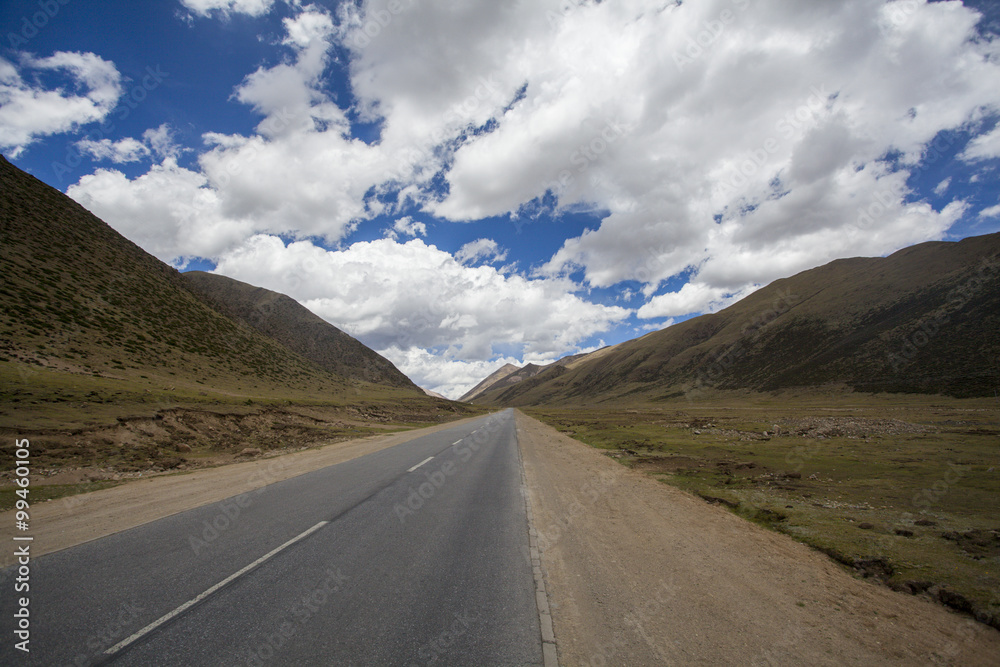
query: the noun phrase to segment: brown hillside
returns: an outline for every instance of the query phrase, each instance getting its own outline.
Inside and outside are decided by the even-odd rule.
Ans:
[[[288,296],[215,274],[195,271],[181,274],[188,287],[220,312],[244,323],[315,363],[319,367],[341,376],[389,386],[419,390],[416,386],[388,360],[316,315]]]
[[[938,393],[959,396],[986,396],[1000,387],[1000,247],[1000,233],[949,243],[936,241],[907,248],[885,258],[846,258],[771,284],[719,313],[701,316],[617,346],[608,353],[584,360],[572,368],[554,367],[505,390],[487,392],[475,402],[512,405],[587,403],[612,400],[647,401],[683,396],[696,397],[706,389],[746,389],[760,391],[842,384],[860,391]]]

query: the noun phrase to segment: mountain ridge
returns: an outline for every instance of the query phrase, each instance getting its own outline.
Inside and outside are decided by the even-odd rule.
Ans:
[[[4,380],[1,423],[15,425],[80,424],[122,416],[124,401],[145,415],[154,407],[213,401],[326,401],[340,404],[387,399],[433,403],[389,363],[357,342],[349,344],[362,363],[357,373],[335,373],[239,319],[228,316],[191,290],[192,281],[140,248],[70,198],[0,158],[0,375]],[[317,327],[323,321],[303,308],[299,315]],[[385,373],[389,384],[375,384],[374,371]],[[291,307],[284,296],[273,293],[273,301]]]
[[[766,391],[842,384],[857,391],[931,393],[965,396],[991,395],[998,388],[1000,345],[995,334],[1000,323],[1000,237],[999,233],[952,242],[930,242],[905,248],[884,258],[846,258],[776,281],[718,313],[703,315],[620,344],[600,357],[582,360],[572,368],[552,367],[512,387],[490,390],[475,399],[476,403],[518,406],[694,397],[712,389]]]
[[[389,361],[352,337],[310,311],[289,296],[216,274],[199,271],[191,271],[180,274],[188,288],[222,313],[241,321],[329,371],[344,377],[397,387],[418,390],[415,384]]]
[[[551,363],[542,365],[529,363],[521,367],[508,363],[487,377],[459,399],[460,402],[473,402],[477,398],[487,392],[493,392],[513,385],[526,379],[533,377],[546,370],[557,367],[574,367],[590,356],[605,353],[614,346],[609,346],[593,352],[576,354],[563,357]]]

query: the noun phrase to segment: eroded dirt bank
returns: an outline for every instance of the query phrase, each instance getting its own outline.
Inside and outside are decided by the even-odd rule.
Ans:
[[[1000,632],[926,601],[857,579],[812,549],[622,466],[597,451],[518,412],[518,433],[546,577],[561,665],[653,665],[676,664],[823,665],[918,664],[1000,665]]]

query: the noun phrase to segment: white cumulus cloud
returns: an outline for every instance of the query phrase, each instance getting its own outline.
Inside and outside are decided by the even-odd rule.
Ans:
[[[588,302],[576,294],[576,285],[561,279],[531,279],[518,275],[504,275],[491,266],[466,267],[447,253],[416,239],[401,243],[388,239],[356,243],[342,250],[325,250],[305,240],[288,244],[273,236],[258,235],[220,259],[216,272],[290,295],[314,312],[380,352],[395,350],[393,360],[411,359],[413,365],[400,368],[419,384],[437,390],[446,383],[415,372],[424,356],[420,349],[439,358],[443,364],[472,363],[477,370],[503,356],[551,360],[576,350],[577,344],[627,318],[628,309]]]
[[[128,179],[120,172],[106,170],[82,177],[67,193],[162,260],[175,263],[186,257],[216,257],[257,233],[266,232],[296,236],[321,236],[335,243],[354,229],[356,221],[370,216],[375,210],[365,203],[365,193],[387,173],[385,157],[379,149],[349,138],[346,115],[322,90],[322,75],[329,61],[331,18],[322,10],[311,5],[284,23],[293,59],[270,68],[258,68],[236,88],[235,97],[264,116],[255,133],[248,136],[213,133],[204,134],[205,147],[193,168],[178,167],[176,160],[179,150],[164,125],[143,136],[147,144],[165,161],[138,178]]]
[[[175,158],[179,156],[183,149],[175,142],[172,131],[168,124],[164,123],[157,127],[146,130],[143,134],[143,141],[155,155],[161,158]]]
[[[388,238],[397,239],[401,236],[415,237],[427,235],[427,228],[425,224],[421,222],[415,221],[409,216],[405,216],[396,220],[392,228],[385,231]]]
[[[181,4],[195,14],[206,17],[216,11],[225,17],[231,14],[245,14],[251,16],[261,16],[268,13],[274,3],[274,0],[181,0]]]
[[[507,252],[501,249],[499,245],[493,239],[481,238],[474,241],[464,244],[458,251],[454,257],[462,264],[472,264],[482,260],[486,260],[491,263],[504,261],[507,256]]]
[[[631,0],[596,3],[537,2],[527,6],[412,3],[396,16],[387,3],[369,0],[352,17],[342,41],[353,50],[352,81],[364,104],[384,120],[383,143],[419,143],[423,136],[454,137],[454,127],[483,128],[448,144],[453,160],[445,164],[446,196],[416,196],[430,213],[458,222],[514,213],[550,192],[564,211],[579,208],[609,212],[599,227],[568,241],[543,269],[549,275],[581,270],[586,281],[601,288],[636,279],[651,298],[666,279],[688,270],[697,284],[731,293],[847,255],[887,253],[906,245],[940,237],[965,209],[961,201],[941,211],[911,199],[905,180],[943,130],[961,130],[1000,110],[1000,47],[976,34],[977,13],[955,2],[855,0],[833,3],[725,0],[680,3]],[[995,155],[995,133],[975,140],[965,153],[969,159]]]
[[[728,293],[725,289],[708,286],[702,283],[689,282],[676,292],[659,295],[654,297],[639,309],[637,316],[644,319],[667,318],[705,312],[716,312],[749,295],[754,290],[751,286],[735,293]]]
[[[122,92],[121,76],[113,63],[103,59],[93,53],[58,52],[46,58],[22,57],[20,70],[12,63],[0,57],[0,149],[9,150],[12,157],[16,157],[37,139],[44,136],[72,131],[83,125],[103,120],[114,108]],[[32,80],[26,81],[22,74],[29,72],[40,74],[47,72],[62,73],[72,81],[72,87],[58,86],[49,88]]]
[[[1000,157],[1000,125],[998,125],[990,132],[979,136],[972,140],[963,152],[961,157],[965,160],[969,162]]]
[[[115,163],[127,163],[139,161],[150,155],[150,151],[145,144],[133,138],[126,138],[115,142],[108,139],[102,139],[98,141],[87,139],[79,141],[75,144],[81,152],[102,160],[108,160]]]
[[[67,194],[114,227],[118,231],[161,259],[176,264],[184,257],[213,257],[238,244],[254,232],[251,223],[224,216],[218,193],[207,186],[207,179],[200,173],[178,166],[175,160],[168,159],[132,181],[116,169],[101,169],[80,179],[79,183],[69,188]]]

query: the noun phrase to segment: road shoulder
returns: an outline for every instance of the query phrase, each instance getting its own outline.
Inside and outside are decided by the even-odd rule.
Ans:
[[[1000,654],[1000,632],[931,603],[857,579],[820,554],[786,536],[774,533],[617,463],[593,449],[517,411],[517,428],[561,664],[724,664],[946,664],[993,665]]]

